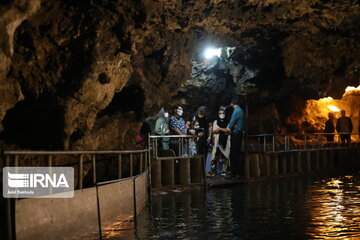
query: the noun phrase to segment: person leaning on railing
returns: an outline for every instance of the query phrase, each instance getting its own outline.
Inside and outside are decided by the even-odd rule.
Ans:
[[[171,116],[169,123],[170,127],[170,133],[173,135],[186,135],[186,126],[185,121],[182,117],[183,113],[183,109],[181,105],[176,105],[174,109],[174,114],[175,115]],[[179,149],[179,139],[177,138],[171,138],[169,143],[170,147],[176,154],[176,156],[180,156]]]
[[[168,121],[169,123],[169,115],[167,111],[163,108],[161,108],[161,109],[157,115],[158,117],[156,121],[155,126],[154,132],[158,135],[167,135],[170,133],[169,126]],[[161,145],[160,149],[164,150],[168,150],[169,148],[169,138],[167,137],[163,137],[165,138],[161,138]]]

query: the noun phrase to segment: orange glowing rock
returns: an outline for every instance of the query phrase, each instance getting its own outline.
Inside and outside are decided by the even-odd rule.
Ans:
[[[345,90],[345,94],[344,92],[343,97],[350,95],[360,95],[360,85],[358,87],[348,86]]]

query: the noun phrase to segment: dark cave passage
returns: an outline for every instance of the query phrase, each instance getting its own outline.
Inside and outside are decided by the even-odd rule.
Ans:
[[[0,136],[1,139],[10,144],[14,144],[22,148],[39,149],[63,149],[63,143],[64,115],[64,111],[57,101],[54,97],[42,97],[40,98],[28,98],[23,101],[16,104],[14,108],[8,110],[3,121],[4,130]]]
[[[106,115],[109,116],[113,115],[116,113],[121,112],[125,112],[134,111],[134,112],[139,120],[142,117],[144,108],[144,104],[145,100],[144,91],[140,86],[136,85],[129,85],[131,86],[124,87],[121,92],[116,93],[113,98],[109,105],[105,109],[100,112],[99,111],[98,117],[101,117]]]

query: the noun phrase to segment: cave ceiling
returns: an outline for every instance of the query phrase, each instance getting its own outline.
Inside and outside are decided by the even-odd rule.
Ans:
[[[256,110],[256,105],[272,104],[294,95],[304,99],[327,96],[340,97],[347,85],[359,85],[360,15],[360,1],[356,0],[237,0],[155,0],[151,1],[131,0],[81,0],[77,1],[63,0],[46,1],[36,0],[18,0],[0,2],[0,104],[1,138],[22,147],[33,147],[29,142],[36,131],[42,139],[36,148],[92,149],[101,148],[118,148],[130,146],[132,141],[126,141],[127,136],[135,136],[143,119],[156,113],[161,106],[179,101],[188,101],[190,95],[197,101],[188,105],[194,107],[203,103],[220,104],[214,100],[205,98],[211,94],[225,95],[225,101],[234,93],[246,94]],[[199,64],[201,52],[209,45],[216,47],[237,47],[230,60],[236,67],[220,78],[225,82],[230,81],[219,93],[219,82],[196,87],[192,84],[185,84],[190,81],[194,62]],[[237,73],[242,83],[248,82],[245,88],[239,90],[233,72]],[[107,138],[103,136],[121,128],[121,133]],[[35,131],[25,131],[30,121]],[[24,131],[28,134],[22,141],[18,140]],[[51,113],[49,119],[44,115],[47,111]],[[54,128],[53,134],[47,133]],[[48,143],[43,138],[52,140]]]

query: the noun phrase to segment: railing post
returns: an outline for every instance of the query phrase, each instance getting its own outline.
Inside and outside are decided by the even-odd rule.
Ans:
[[[10,198],[6,198],[6,222],[7,234],[7,238],[8,240],[12,240],[13,238],[13,232],[12,215],[12,199]],[[10,167],[10,155],[6,155],[5,165],[6,167]]]
[[[307,135],[305,135],[304,138],[304,150],[307,150]]]
[[[52,167],[52,163],[53,157],[54,156],[50,155],[48,157],[48,166],[51,167]]]
[[[139,174],[141,174],[143,170],[143,154],[141,151],[140,156],[139,170]]]
[[[83,187],[83,155],[80,155],[79,164],[79,189],[82,189]]]
[[[155,158],[158,158],[158,139],[156,138],[152,140],[155,142],[154,146]]]
[[[133,155],[134,154],[130,153],[130,177],[133,176]]]
[[[19,166],[19,162],[18,158],[19,160],[19,155],[15,155],[14,160],[14,166],[17,167]]]
[[[52,164],[53,156],[52,155],[48,155],[48,159],[49,173],[51,177],[52,175],[52,169],[51,166],[52,168]],[[52,195],[52,188],[49,188],[49,194]]]
[[[180,136],[179,138],[179,142],[178,151],[178,156],[181,156],[182,148],[183,140]]]
[[[263,150],[265,154],[266,151],[266,136],[264,136],[264,145]]]
[[[92,156],[93,173],[93,183],[95,186],[97,181],[96,170],[96,156],[94,153]]]
[[[121,166],[122,162],[122,156],[120,153],[118,156],[118,178],[121,179],[122,177],[122,164]]]
[[[272,139],[272,147],[274,153],[275,151],[275,136],[273,136]]]

